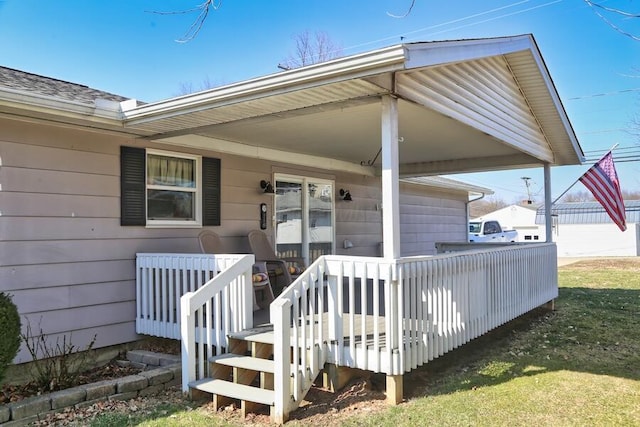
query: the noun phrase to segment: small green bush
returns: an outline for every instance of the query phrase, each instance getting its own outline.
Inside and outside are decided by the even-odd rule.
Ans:
[[[7,367],[11,364],[19,349],[21,340],[21,326],[20,317],[16,306],[9,295],[0,291],[0,383],[3,380]]]

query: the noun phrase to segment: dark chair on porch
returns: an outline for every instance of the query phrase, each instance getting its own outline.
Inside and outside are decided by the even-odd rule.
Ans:
[[[259,230],[254,230],[248,233],[249,244],[252,252],[256,258],[256,262],[262,262],[266,263],[269,276],[273,285],[277,287],[278,294],[295,280],[303,269],[304,261],[301,257],[278,257],[264,232]]]

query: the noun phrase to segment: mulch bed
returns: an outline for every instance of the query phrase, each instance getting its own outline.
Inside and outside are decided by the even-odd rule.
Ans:
[[[124,357],[119,357],[102,366],[93,368],[85,371],[78,375],[75,382],[70,387],[82,385],[100,381],[120,378],[139,373],[142,369],[126,364],[118,363],[118,359],[124,359]],[[0,405],[6,404],[22,400],[26,398],[57,390],[41,390],[33,381],[25,384],[8,384],[0,385]],[[135,349],[175,355],[180,353],[180,341],[157,338],[150,337],[134,344]]]
[[[94,368],[79,374],[74,383],[74,386],[82,385],[100,381],[119,378],[139,373],[141,369],[130,366],[121,366],[114,360],[103,366]],[[38,395],[44,392],[48,392],[51,390],[40,390],[35,383],[30,382],[26,384],[16,385],[6,384],[1,386],[0,391],[0,405],[9,403],[19,401],[25,398]]]

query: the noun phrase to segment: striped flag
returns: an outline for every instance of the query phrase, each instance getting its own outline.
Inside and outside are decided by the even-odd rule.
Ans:
[[[626,231],[626,223],[625,208],[611,150],[606,155],[590,168],[579,180],[585,185],[604,208],[613,221],[617,224],[621,231]]]

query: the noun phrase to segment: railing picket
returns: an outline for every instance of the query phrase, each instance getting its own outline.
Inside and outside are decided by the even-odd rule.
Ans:
[[[350,357],[347,358],[350,367],[355,367],[354,359],[356,352],[356,346],[355,339],[356,341],[355,326],[355,266],[354,262],[350,262],[349,264],[348,276],[348,303],[349,309],[348,313],[349,347]]]
[[[158,320],[161,326],[161,334],[164,336],[168,336],[168,320],[167,316],[168,312],[168,274],[171,268],[171,257],[163,257],[163,264],[161,274],[161,293],[157,296],[161,301],[161,309]]]
[[[455,279],[453,265],[454,258],[449,258],[445,261],[447,267],[445,276],[447,285],[447,290],[446,294],[447,298],[445,302],[447,321],[447,350],[451,350],[455,348],[455,337],[453,305],[454,301],[453,295]]]
[[[151,318],[153,321],[154,331],[154,335],[160,336],[160,324],[158,320],[158,312],[160,308],[160,302],[158,296],[160,292],[160,286],[161,258],[156,257],[156,264],[154,270],[154,282],[152,302],[152,309]]]
[[[293,385],[292,394],[296,400],[299,390],[298,386],[300,378],[300,371],[298,367],[300,366],[301,362],[299,335],[300,310],[299,301],[300,293],[297,288],[293,290],[292,307],[293,311],[292,322],[291,342],[292,354],[292,362],[294,366],[292,371]],[[288,349],[282,349],[286,352]]]
[[[367,293],[368,285],[368,264],[363,262],[362,267],[363,272],[360,277],[360,286],[361,296],[360,301],[361,313],[360,340],[362,344],[361,353],[361,358],[357,366],[368,367],[367,331],[367,319],[369,315],[367,300],[368,292]]]
[[[309,368],[308,352],[307,331],[310,325],[309,322],[310,320],[308,314],[308,295],[310,275],[302,279],[302,292],[299,293],[300,303],[301,335],[300,343],[301,361],[301,366],[302,372],[307,372]]]
[[[334,315],[335,322],[336,338],[338,344],[336,361],[338,365],[343,365],[344,359],[344,267],[343,263],[340,263],[339,273],[336,281],[337,303],[335,307]]]
[[[314,307],[316,311],[317,336],[317,340],[312,340],[312,344],[317,346],[316,350],[322,354],[318,354],[314,350],[315,363],[314,365],[317,373],[323,368],[325,347],[326,338],[323,329],[323,314],[325,301],[324,290],[325,264],[318,264],[316,281],[317,305]]]
[[[394,318],[393,303],[391,285],[391,280],[387,277],[384,281],[385,309],[385,347],[386,351],[385,354],[386,358],[387,374],[391,374],[393,367],[393,358],[392,352],[394,347],[392,338],[395,332],[394,325]]]
[[[434,263],[425,261],[427,274],[426,279],[427,280],[426,287],[427,322],[427,357],[428,361],[433,360],[435,356],[434,353],[436,342],[434,338],[435,336],[434,307],[434,294],[433,281],[434,283],[433,272]]]
[[[427,353],[428,339],[427,330],[428,316],[428,312],[426,303],[427,299],[426,280],[426,271],[425,267],[426,263],[424,261],[420,261],[417,271],[418,275],[418,292],[419,298],[417,302],[419,305],[419,329],[418,333],[419,339],[419,354],[418,358],[420,365],[426,363],[428,359]]]
[[[417,287],[415,271],[415,262],[408,265],[401,266],[400,271],[407,276],[399,278],[399,283],[401,287],[403,282],[408,284],[408,290],[406,287],[404,292],[406,313],[405,320],[406,324],[404,328],[405,332],[405,338],[400,346],[404,347],[408,360],[405,361],[406,365],[414,369],[417,367],[417,354],[418,346],[416,345],[417,339]]]

